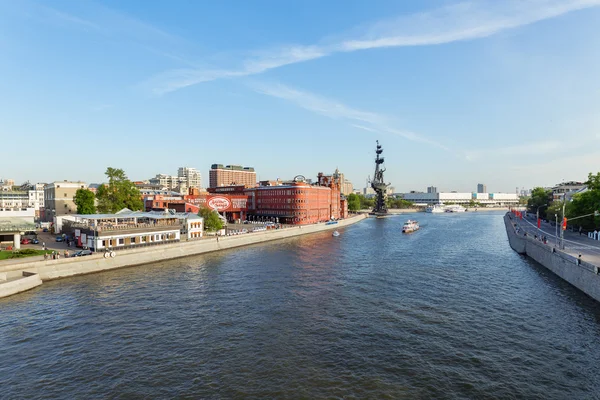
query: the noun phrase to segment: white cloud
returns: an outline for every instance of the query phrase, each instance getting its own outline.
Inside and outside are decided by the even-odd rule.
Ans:
[[[328,56],[337,53],[389,47],[436,45],[487,37],[509,29],[513,29],[570,12],[600,5],[600,0],[526,0],[494,1],[493,0],[461,3],[433,10],[382,21],[364,29],[355,29],[356,33],[347,38],[324,41],[319,44],[307,45],[293,45],[257,52],[248,56],[243,56],[240,65],[229,68],[209,68],[177,70],[167,71],[152,78],[150,82],[153,91],[158,94],[162,94],[199,83],[220,79],[260,74],[271,69]]]
[[[282,84],[270,85],[263,83],[254,83],[250,85],[256,92],[292,102],[298,106],[305,109],[332,119],[341,120],[347,122],[353,127],[374,133],[384,133],[399,136],[411,141],[423,143],[446,150],[450,150],[447,147],[433,140],[413,132],[402,130],[392,127],[393,121],[388,117],[377,113],[355,109],[348,106],[342,103],[332,100],[310,93],[291,88]]]

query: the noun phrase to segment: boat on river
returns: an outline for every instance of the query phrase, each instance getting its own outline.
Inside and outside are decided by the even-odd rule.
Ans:
[[[420,229],[420,227],[418,221],[409,219],[403,226],[402,228],[402,232],[405,233],[410,233]]]
[[[337,237],[341,235],[340,234],[337,230],[333,232],[332,235],[333,237]]]
[[[449,205],[451,206],[446,206],[445,211],[445,212],[452,213],[465,212],[467,211],[466,208],[460,205]]]
[[[445,211],[445,207],[441,204],[434,204],[434,205],[427,207],[425,211],[428,213],[444,213]]]

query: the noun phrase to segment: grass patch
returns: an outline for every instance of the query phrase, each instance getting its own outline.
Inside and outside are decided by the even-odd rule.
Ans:
[[[34,256],[41,256],[45,253],[49,254],[53,251],[49,250],[43,251],[45,250],[27,249],[22,249],[17,251],[5,250],[0,251],[0,260],[8,259],[21,258],[29,257]]]

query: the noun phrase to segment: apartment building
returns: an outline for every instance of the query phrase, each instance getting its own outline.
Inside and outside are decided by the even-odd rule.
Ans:
[[[231,165],[213,164],[209,172],[209,187],[213,188],[225,186],[239,185],[243,185],[247,188],[255,187],[257,182],[256,177],[256,173],[253,167],[245,167],[238,165]]]
[[[55,217],[72,214],[76,214],[77,208],[73,200],[77,190],[80,189],[87,189],[87,184],[83,182],[72,182],[64,180],[66,181],[55,182],[48,184],[44,187],[45,217],[44,215],[46,221],[53,221]]]

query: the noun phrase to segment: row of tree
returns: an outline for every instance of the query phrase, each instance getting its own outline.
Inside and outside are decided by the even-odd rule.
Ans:
[[[539,187],[533,189],[531,196],[528,200],[527,205],[528,212],[533,213],[539,212],[540,218],[548,220],[558,219],[560,222],[566,216],[567,220],[574,219],[572,225],[576,226],[580,226],[584,229],[589,230],[597,229],[600,225],[600,216],[596,215],[600,210],[600,172],[595,174],[589,173],[588,179],[585,183],[587,186],[587,192],[573,194],[571,201],[557,200],[552,201],[552,191]],[[563,207],[565,211],[563,216]]]
[[[351,193],[347,196],[348,206],[348,211],[355,211],[369,209],[373,208],[375,204],[375,198],[368,198],[364,195]],[[415,205],[411,202],[403,199],[388,197],[386,200],[387,207],[400,209],[401,208],[410,208]]]

